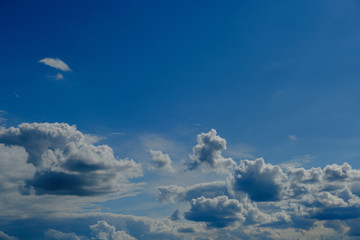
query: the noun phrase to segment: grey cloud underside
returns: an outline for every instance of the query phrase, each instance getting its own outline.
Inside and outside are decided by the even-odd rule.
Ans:
[[[7,146],[23,148],[28,155],[26,163],[35,169],[32,177],[24,180],[25,184],[20,189],[23,194],[44,194],[67,195],[90,196],[113,193],[119,193],[123,192],[124,186],[129,183],[128,179],[141,176],[142,172],[141,166],[132,160],[124,159],[116,159],[112,149],[106,145],[101,145],[97,146],[93,145],[93,139],[84,135],[73,126],[63,123],[24,123],[16,127],[0,130],[0,142]]]

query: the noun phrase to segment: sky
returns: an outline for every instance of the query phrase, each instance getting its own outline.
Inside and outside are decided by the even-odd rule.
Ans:
[[[0,0],[0,239],[72,239],[76,240],[193,239],[360,239],[360,124],[360,67],[360,2],[356,0],[283,1],[279,0],[230,1],[108,1],[78,0],[50,1]]]

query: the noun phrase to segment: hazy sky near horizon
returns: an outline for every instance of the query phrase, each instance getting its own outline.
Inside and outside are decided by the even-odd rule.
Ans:
[[[356,0],[334,1],[277,1],[273,0],[239,1],[15,1],[2,0],[0,4],[0,217],[0,239],[295,239],[348,238],[357,240],[360,214],[360,92],[360,2]]]

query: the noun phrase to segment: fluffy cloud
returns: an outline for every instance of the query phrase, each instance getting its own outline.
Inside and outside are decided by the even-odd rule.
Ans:
[[[32,177],[26,180],[22,192],[26,193],[62,195],[93,196],[105,194],[113,194],[122,193],[128,183],[128,179],[141,176],[142,172],[141,166],[132,160],[124,159],[117,160],[114,156],[113,150],[108,145],[101,145],[97,146],[93,145],[93,138],[84,135],[73,126],[63,123],[23,123],[18,126],[0,130],[0,142],[8,146],[17,146],[20,152],[24,149],[28,155],[27,164],[31,164],[36,170]]]
[[[224,158],[221,154],[223,150],[226,150],[226,140],[217,135],[216,129],[212,129],[207,133],[202,133],[197,136],[198,143],[193,149],[193,155],[191,156],[192,162],[188,163],[189,170],[197,168],[200,164],[204,164],[205,169],[213,171],[220,173],[226,172],[228,168],[232,168],[236,163],[230,158]]]
[[[135,240],[137,239],[133,237],[128,234],[124,231],[116,231],[115,227],[108,224],[107,222],[103,221],[98,221],[97,224],[92,225],[90,226],[91,230],[95,236],[96,237],[92,239],[105,240]]]
[[[46,231],[45,230],[44,236],[45,234],[45,239],[52,240],[87,240],[87,238],[82,236],[79,236],[74,233],[64,233],[60,231],[54,229],[50,229]]]
[[[3,240],[18,240],[18,238],[11,236],[10,236],[7,234],[1,231],[0,232],[0,239]]]
[[[174,171],[172,167],[172,162],[168,154],[167,154],[162,153],[162,151],[150,150],[151,155],[152,153],[152,158],[154,163],[154,167],[160,169],[164,169],[172,172]]]
[[[236,199],[230,199],[226,196],[219,196],[214,198],[208,198],[202,197],[195,199],[191,200],[191,207],[190,211],[185,213],[185,219],[193,221],[204,222],[206,223],[208,227],[223,228],[234,224],[237,222],[250,223],[252,224],[257,223],[261,223],[263,224],[279,220],[260,211],[257,207],[255,203],[249,201],[246,197],[241,199],[241,202]]]
[[[236,168],[233,177],[233,189],[237,191],[241,191],[245,192],[249,195],[252,200],[257,201],[279,201],[284,193],[284,183],[287,179],[287,176],[283,172],[279,166],[274,166],[270,164],[265,164],[264,160],[261,158],[254,161],[245,160],[241,161],[240,165]]]
[[[34,174],[36,170],[34,166],[31,164],[26,163],[28,155],[24,149],[20,147],[16,146],[5,146],[4,144],[0,144],[0,160],[1,164],[0,173],[0,190],[4,195],[4,192],[13,191],[18,189],[18,187],[23,185],[24,181],[31,178]]]
[[[57,58],[44,58],[39,61],[39,62],[51,67],[64,71],[71,71],[71,70],[67,64],[61,60]]]
[[[243,205],[238,201],[234,199],[230,199],[226,196],[219,196],[213,199],[202,197],[198,198],[191,201],[191,207],[190,211],[185,213],[185,219],[193,221],[203,222],[207,223],[209,227],[215,227],[220,228],[225,227],[237,221],[245,221],[245,218],[242,213],[244,210]]]

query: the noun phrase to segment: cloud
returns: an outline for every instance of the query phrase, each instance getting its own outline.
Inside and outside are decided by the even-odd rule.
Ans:
[[[59,195],[93,196],[105,194],[118,194],[123,193],[129,183],[128,179],[136,177],[142,176],[142,171],[141,166],[132,160],[124,159],[116,159],[112,149],[106,145],[95,146],[87,138],[87,136],[78,131],[75,126],[71,126],[65,123],[24,123],[16,127],[5,128],[0,130],[0,142],[8,146],[18,146],[25,150],[28,155],[26,163],[32,165],[36,170],[32,177],[26,180],[22,192],[28,194],[34,193],[38,195],[46,194]]]
[[[95,236],[95,239],[104,240],[135,240],[137,239],[133,237],[128,234],[124,231],[116,231],[115,227],[108,224],[107,222],[103,221],[98,221],[97,224],[92,225],[90,226],[91,230]]]
[[[152,158],[154,163],[154,167],[158,169],[164,169],[172,172],[174,171],[172,167],[172,162],[168,154],[165,154],[161,152],[163,151],[159,151],[151,150],[150,148],[150,153],[152,154]]]
[[[228,183],[224,181],[214,181],[216,182],[202,183],[191,186],[185,188],[180,186],[175,185],[165,186],[158,187],[159,193],[158,200],[162,203],[174,203],[177,201],[190,201],[193,199],[198,198],[202,196],[210,198],[223,195],[230,195],[228,188]]]
[[[197,136],[198,143],[193,149],[193,154],[191,157],[192,161],[188,165],[190,170],[197,168],[200,164],[204,164],[206,169],[210,171],[214,171],[218,173],[222,173],[227,172],[227,168],[231,168],[237,164],[230,158],[224,158],[221,154],[223,150],[226,150],[226,140],[217,135],[216,129],[212,129],[207,133],[202,133]]]
[[[0,190],[3,194],[9,191],[17,191],[20,186],[28,179],[32,178],[36,171],[36,168],[31,164],[26,163],[28,156],[24,148],[17,146],[5,146],[4,144],[0,144],[0,159],[1,163],[0,174]]]
[[[233,190],[245,192],[249,195],[252,200],[257,201],[279,201],[282,197],[284,189],[284,185],[283,183],[287,180],[287,176],[284,174],[279,166],[274,166],[270,164],[266,164],[262,158],[260,158],[253,161],[245,160],[241,161],[240,165],[236,168],[233,177]]]
[[[18,240],[18,238],[11,236],[10,236],[5,233],[1,231],[0,232],[0,239],[3,240]]]
[[[39,61],[39,62],[51,67],[64,71],[71,71],[71,70],[67,64],[61,60],[57,58],[44,58]]]
[[[241,214],[243,210],[242,204],[238,201],[234,199],[230,199],[226,196],[219,196],[213,199],[202,197],[198,198],[191,201],[191,207],[190,211],[185,213],[185,219],[193,221],[206,222],[209,227],[223,228],[237,221],[245,221],[245,217]]]
[[[57,73],[55,77],[56,80],[63,80],[64,78],[63,74],[59,73]]]
[[[294,134],[290,135],[288,137],[291,141],[295,141],[298,140],[297,136]]]
[[[226,196],[220,196],[213,198],[207,198],[203,197],[191,200],[191,207],[190,211],[185,213],[185,219],[193,221],[201,222],[205,222],[208,227],[221,228],[233,225],[237,222],[247,222],[252,223],[256,222],[263,223],[267,223],[278,220],[260,211],[257,207],[255,203],[251,203],[247,198],[243,198],[240,202],[236,199],[230,199]]]
[[[74,233],[64,233],[60,231],[53,229],[49,229],[43,234],[45,235],[45,239],[52,240],[87,240],[87,238],[82,236],[79,236]]]

